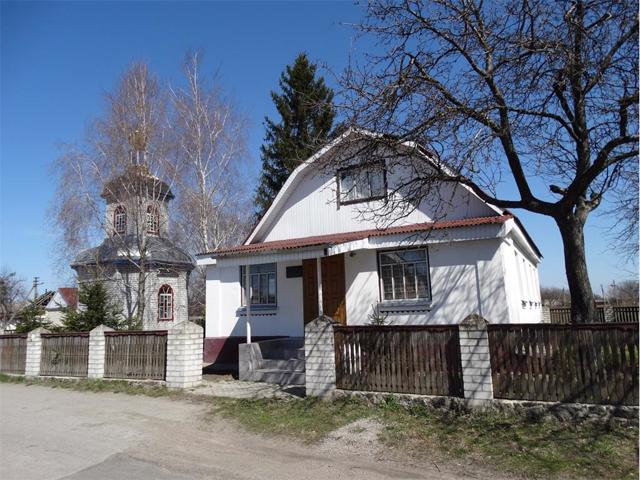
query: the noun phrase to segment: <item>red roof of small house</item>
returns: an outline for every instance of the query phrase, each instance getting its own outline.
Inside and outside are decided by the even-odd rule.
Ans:
[[[200,254],[201,255],[226,256],[249,253],[255,253],[269,251],[285,250],[324,245],[333,245],[360,240],[371,237],[399,234],[410,234],[434,230],[439,230],[475,226],[491,224],[502,224],[515,217],[510,214],[496,216],[467,218],[465,219],[430,222],[383,228],[307,237],[274,241],[262,242],[244,245],[238,245]]]
[[[60,287],[58,291],[67,304],[68,307],[73,308],[77,308],[78,298],[78,289],[69,287]]]

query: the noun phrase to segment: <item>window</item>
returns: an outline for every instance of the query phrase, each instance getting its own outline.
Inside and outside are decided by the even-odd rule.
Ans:
[[[427,249],[417,249],[379,252],[379,261],[381,289],[381,296],[383,301],[430,299],[430,282]]]
[[[263,264],[251,265],[249,270],[250,296],[251,305],[265,305],[276,306],[276,263]],[[245,305],[245,266],[240,266],[240,282],[242,290],[242,305]]]
[[[339,187],[339,203],[344,204],[373,200],[386,197],[386,174],[383,164],[379,163],[374,165],[358,166],[345,169],[338,172]]]
[[[152,205],[148,205],[146,213],[147,233],[158,235],[159,233],[159,215],[158,208]]]
[[[168,285],[164,285],[160,287],[158,295],[158,321],[169,321],[173,320],[173,292],[172,288]]]
[[[116,234],[124,234],[126,230],[127,215],[124,207],[120,205],[115,208],[114,213],[113,222],[114,226],[114,230]]]

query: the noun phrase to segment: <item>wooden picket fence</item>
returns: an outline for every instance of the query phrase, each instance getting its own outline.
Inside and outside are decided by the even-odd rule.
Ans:
[[[463,388],[458,327],[454,326],[339,326],[334,328],[335,357],[336,365],[336,386],[341,389],[453,396],[463,396]]]
[[[105,365],[104,376],[108,378],[164,380],[166,371],[166,359],[167,331],[138,331],[120,332],[105,332]]]
[[[42,345],[40,371],[40,375],[47,376],[63,376],[83,377],[87,376],[88,366],[89,344],[89,332],[66,332],[62,333],[41,333]]]
[[[612,322],[620,323],[639,322],[639,306],[612,306]],[[556,324],[567,324],[571,323],[571,307],[551,307],[549,310],[551,323]],[[603,307],[598,307],[596,310],[596,315],[598,322],[603,323],[605,322],[605,312]]]
[[[548,324],[521,324],[489,325],[488,330],[494,397],[507,399],[612,404],[637,405],[639,400],[638,389],[638,324],[608,323],[604,324],[560,325]]]
[[[27,334],[8,334],[6,335],[0,335],[0,372],[14,374],[25,374],[26,358],[26,354]]]

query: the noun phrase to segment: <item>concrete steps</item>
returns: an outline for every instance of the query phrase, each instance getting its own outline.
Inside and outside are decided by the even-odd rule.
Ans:
[[[274,359],[264,359],[261,364],[261,369],[274,370],[303,371],[305,371],[305,363],[304,359],[290,358],[286,360]]]
[[[296,370],[274,369],[268,369],[262,368],[254,371],[254,381],[258,381],[268,383],[280,385],[305,385],[305,371]]]

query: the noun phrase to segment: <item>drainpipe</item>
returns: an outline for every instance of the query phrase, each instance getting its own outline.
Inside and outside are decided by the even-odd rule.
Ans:
[[[251,343],[251,299],[250,288],[251,290],[250,282],[250,278],[249,271],[250,265],[246,263],[245,268],[245,282],[244,297],[246,309],[246,343],[249,344]]]

